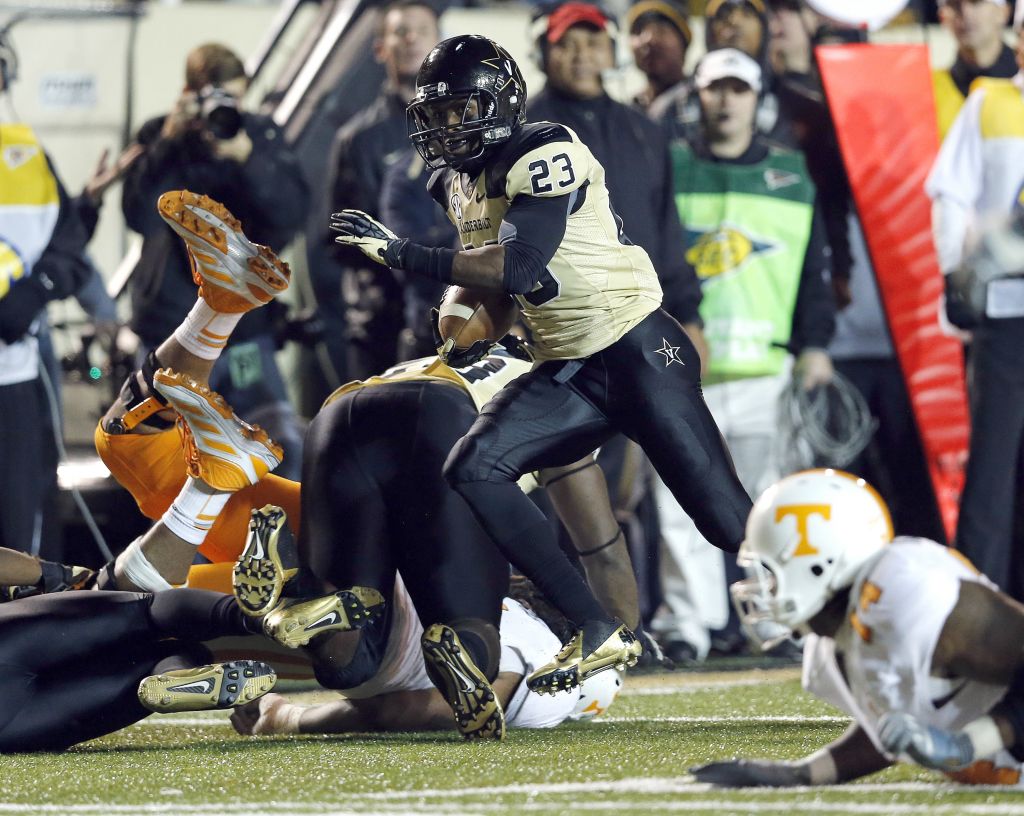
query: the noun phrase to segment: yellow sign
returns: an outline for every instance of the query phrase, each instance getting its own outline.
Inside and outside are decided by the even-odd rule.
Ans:
[[[759,241],[730,226],[722,225],[704,232],[688,230],[688,242],[691,246],[686,252],[685,259],[693,266],[700,280],[712,278],[737,269],[750,257],[774,249],[773,245],[767,242]]]

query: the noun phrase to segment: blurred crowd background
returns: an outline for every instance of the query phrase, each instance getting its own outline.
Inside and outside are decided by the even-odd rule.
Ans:
[[[457,33],[480,33],[497,40],[520,62],[529,88],[528,117],[566,123],[604,164],[612,200],[630,238],[649,252],[662,279],[666,309],[684,324],[699,323],[706,395],[745,487],[753,496],[781,474],[812,465],[841,467],[871,480],[892,508],[896,532],[957,544],[1014,596],[1023,600],[1018,514],[1024,403],[1018,362],[1024,306],[1013,275],[1023,268],[1011,218],[1024,181],[1024,120],[1014,8],[1003,0],[912,0],[859,28],[822,12],[858,4],[794,0],[653,0],[548,4],[343,0],[204,2],[0,2],[0,153],[11,168],[41,146],[61,187],[52,200],[27,215],[18,190],[0,188],[0,544],[89,565],[126,546],[146,522],[93,455],[92,430],[131,368],[178,325],[195,299],[184,248],[155,212],[155,200],[164,190],[188,188],[226,203],[253,239],[273,246],[293,266],[293,285],[285,298],[244,318],[210,380],[241,416],[266,428],[287,452],[280,474],[298,479],[304,425],[334,387],[435,351],[427,315],[442,293],[431,283],[376,269],[331,243],[328,214],[356,206],[421,244],[452,246],[458,237],[424,189],[429,173],[407,140],[405,113],[419,65],[434,44]],[[644,619],[676,662],[695,663],[746,649],[725,595],[736,568],[704,542],[633,444],[622,438],[600,452],[641,585]],[[22,235],[44,226],[54,254],[32,274]],[[697,317],[692,295],[695,278],[704,294]],[[974,108],[961,115],[972,87],[979,92]]]

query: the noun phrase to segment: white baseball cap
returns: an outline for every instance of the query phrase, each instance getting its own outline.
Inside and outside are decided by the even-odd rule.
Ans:
[[[698,89],[705,89],[714,82],[727,78],[735,78],[749,85],[755,93],[760,93],[762,86],[762,71],[757,62],[742,51],[732,48],[724,48],[710,51],[701,60],[696,69],[694,77],[695,84]]]

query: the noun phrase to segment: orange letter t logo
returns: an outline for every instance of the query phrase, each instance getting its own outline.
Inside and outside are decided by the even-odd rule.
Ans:
[[[788,515],[796,516],[797,531],[799,536],[799,542],[793,553],[793,557],[818,554],[819,550],[811,545],[808,539],[808,517],[813,514],[819,514],[826,520],[830,519],[832,505],[824,504],[782,505],[776,508],[775,520],[777,524]]]

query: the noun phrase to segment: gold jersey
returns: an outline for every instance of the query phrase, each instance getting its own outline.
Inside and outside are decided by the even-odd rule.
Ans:
[[[460,369],[451,368],[437,357],[428,357],[401,363],[376,376],[363,381],[353,381],[338,388],[328,397],[324,404],[329,404],[343,395],[362,388],[404,382],[437,382],[459,387],[470,397],[478,412],[496,394],[514,379],[530,370],[532,364],[514,357],[500,349],[495,349],[490,354],[471,366]]]
[[[516,297],[533,338],[531,350],[537,360],[584,358],[610,346],[660,305],[663,293],[653,265],[645,250],[630,243],[621,230],[621,222],[611,208],[603,167],[571,129],[557,124],[542,122],[523,125],[475,180],[448,168],[437,171],[430,181],[430,192],[459,232],[464,249],[503,242],[512,236],[501,228],[505,214],[517,196],[553,197],[568,196],[568,216],[563,239],[533,291]]]

